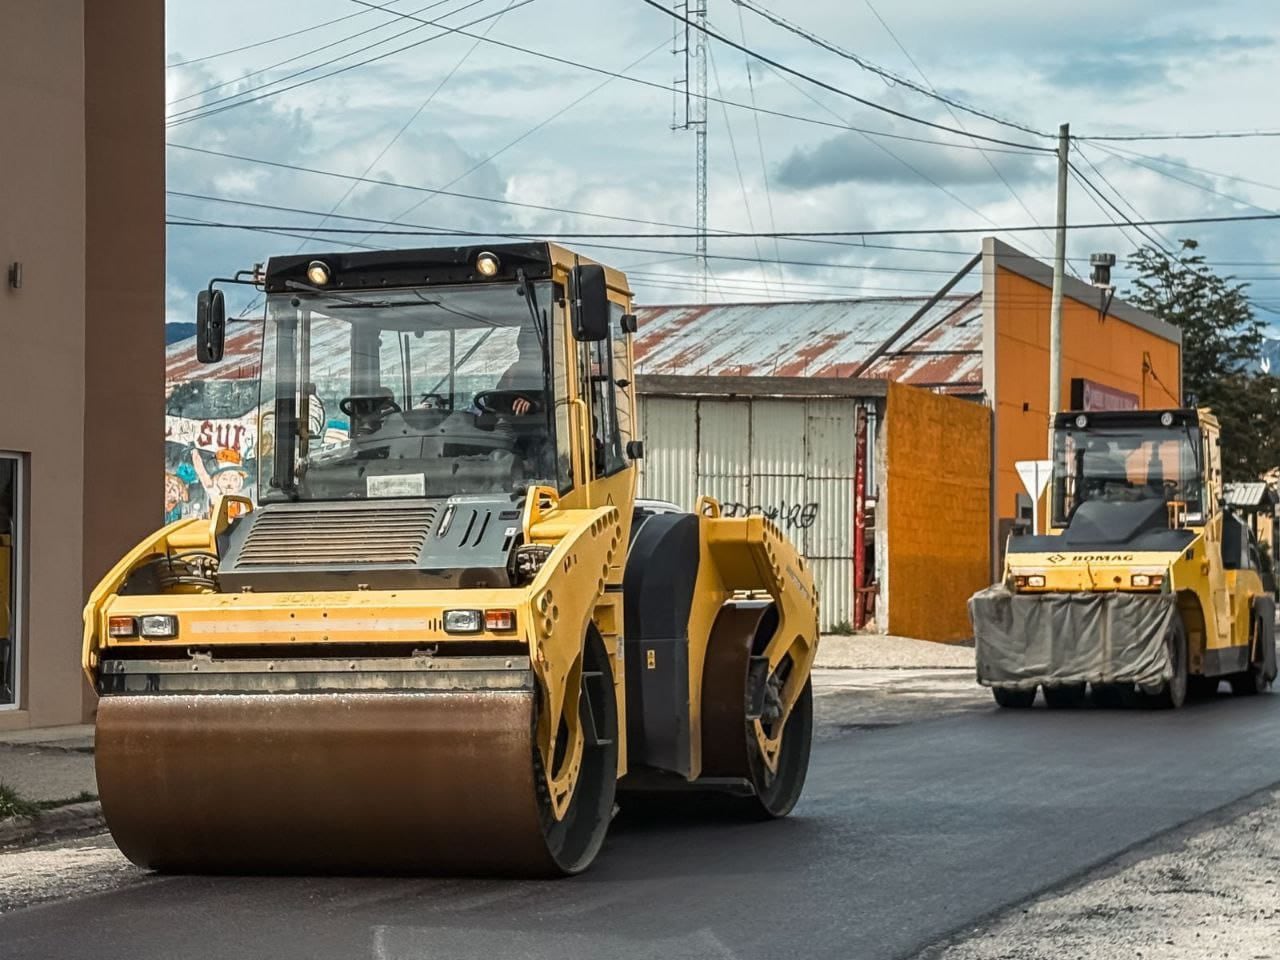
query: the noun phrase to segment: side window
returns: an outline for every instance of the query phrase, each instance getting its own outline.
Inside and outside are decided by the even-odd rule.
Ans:
[[[552,360],[552,388],[555,406],[554,431],[560,493],[566,493],[574,486],[572,447],[571,403],[568,384],[568,373],[575,341],[571,338],[562,336],[565,320],[563,313],[564,295],[563,288],[557,285],[552,300],[552,308],[555,315],[553,321],[546,325],[551,341],[549,348]]]
[[[594,472],[594,477],[608,477],[627,466],[618,427],[617,391],[614,387],[614,349],[611,323],[611,338],[597,342],[580,344],[579,371],[580,382],[589,396]]]
[[[632,373],[626,334],[622,330],[621,319],[626,312],[622,305],[611,304],[610,333],[614,393],[618,436],[620,451],[625,452],[628,442],[636,438],[632,405],[631,392],[622,385],[632,382]]]

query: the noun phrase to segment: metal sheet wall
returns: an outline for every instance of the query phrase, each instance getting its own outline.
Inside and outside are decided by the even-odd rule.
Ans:
[[[824,629],[853,619],[854,593],[853,536],[856,408],[859,401],[852,398],[737,398],[730,400],[703,398],[641,397],[640,414],[647,454],[641,470],[640,496],[672,501],[685,508],[692,508],[699,493],[717,497],[730,513],[762,512],[772,517],[812,563],[820,595],[820,622]]]

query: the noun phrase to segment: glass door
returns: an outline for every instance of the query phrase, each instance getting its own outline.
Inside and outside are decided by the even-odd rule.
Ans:
[[[20,596],[20,547],[21,461],[17,456],[0,453],[0,710],[17,707],[18,701],[18,684],[20,673],[20,637],[18,600]]]

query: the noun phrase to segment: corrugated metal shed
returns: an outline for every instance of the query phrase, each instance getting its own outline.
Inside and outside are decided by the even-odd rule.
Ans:
[[[1276,497],[1266,482],[1238,482],[1224,484],[1224,499],[1227,505],[1244,508],[1260,508],[1276,504]]]
[[[638,307],[639,329],[635,347],[638,373],[662,375],[851,377],[861,364],[874,355],[930,299],[922,296],[779,303],[757,303]],[[943,296],[860,375],[959,393],[979,393],[982,382],[982,335],[981,294]]]

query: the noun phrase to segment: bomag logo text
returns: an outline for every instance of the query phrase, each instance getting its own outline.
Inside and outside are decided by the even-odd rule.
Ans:
[[[1057,564],[1066,563],[1119,563],[1132,562],[1135,557],[1131,554],[1076,554],[1067,556],[1056,554],[1048,558],[1050,562]]]

